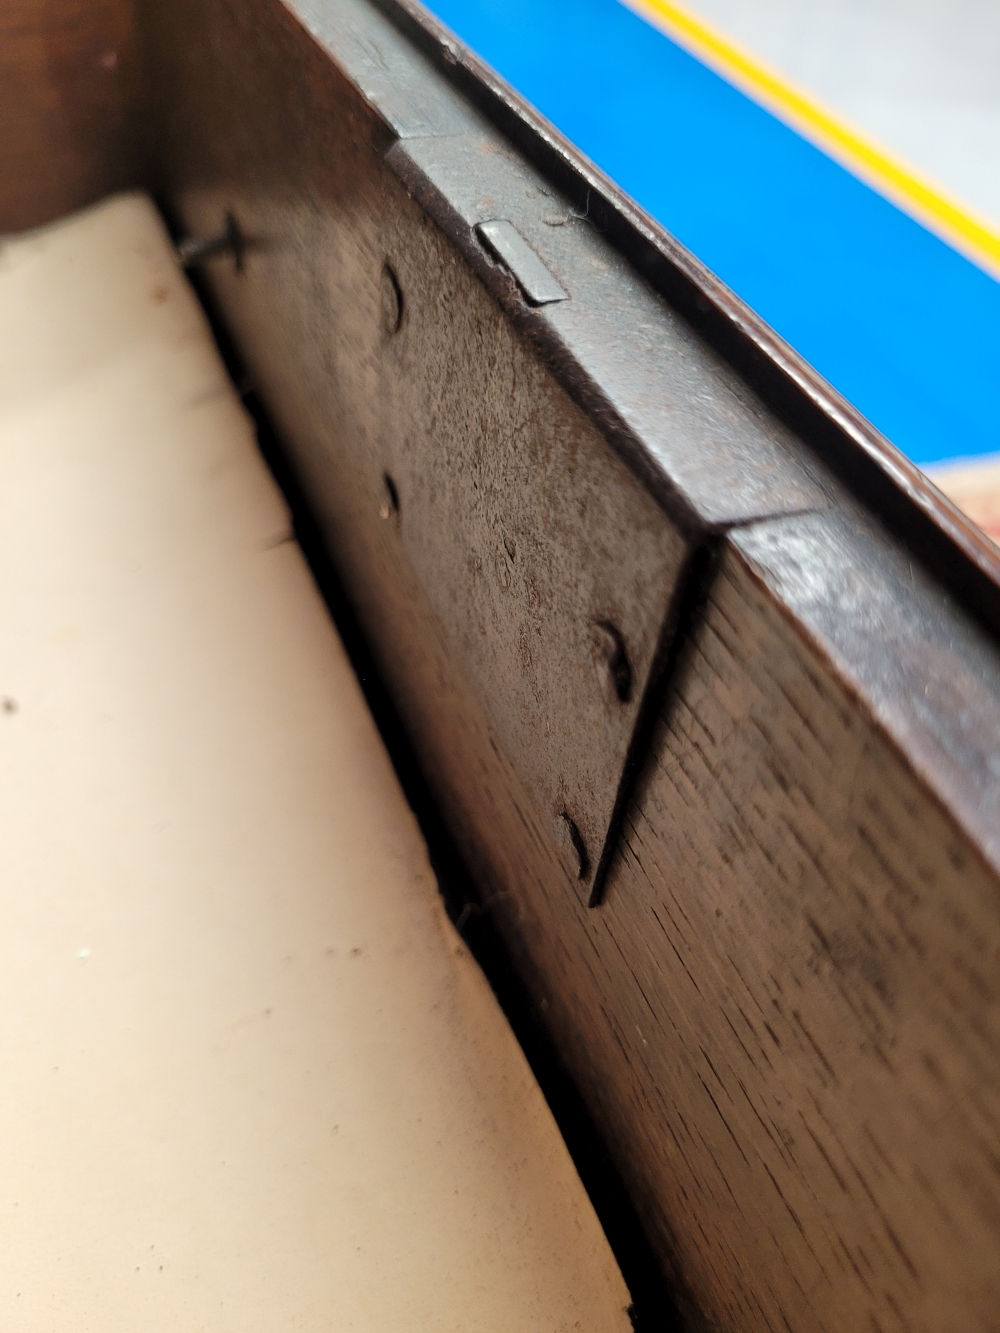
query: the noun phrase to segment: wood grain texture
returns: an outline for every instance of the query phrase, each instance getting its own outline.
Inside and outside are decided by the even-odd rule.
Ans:
[[[0,271],[0,452],[5,482],[0,498],[0,778],[5,828],[0,853],[0,1061],[0,1159],[2,1163],[0,1326],[8,1333],[136,1333],[411,1332],[626,1333],[628,1294],[550,1113],[488,985],[446,918],[422,838],[290,527],[289,514],[151,201],[133,193],[10,244]]]
[[[140,183],[143,177],[140,79],[136,49],[132,0],[5,0],[0,7],[0,233],[14,232],[50,221],[116,190]]]
[[[242,274],[220,259],[208,273],[212,289],[319,514],[331,551],[441,807],[628,1182],[695,1326],[737,1332],[993,1333],[1000,1325],[997,998],[1000,795],[1000,675],[996,646],[959,611],[927,569],[809,458],[826,510],[752,524],[723,538],[721,564],[680,656],[604,906],[590,912],[519,767],[490,726],[497,702],[481,696],[429,576],[437,534],[421,550],[420,457],[461,420],[507,436],[530,425],[542,446],[560,420],[580,449],[601,448],[599,434],[522,336],[461,249],[382,162],[397,132],[415,158],[418,137],[462,134],[463,116],[433,100],[411,106],[387,42],[371,43],[366,96],[282,6],[190,3],[144,8],[159,51],[165,192],[192,231],[212,235],[232,210],[252,242]],[[489,535],[477,531],[447,569],[458,622],[472,625],[493,599],[482,594],[494,562],[474,558]],[[383,331],[383,264],[393,264],[407,312],[393,342]],[[399,523],[379,520],[389,469],[404,469]],[[516,381],[532,408],[521,415],[507,386]],[[665,375],[685,359],[664,343]],[[618,500],[637,493],[623,464]]]
[[[254,377],[317,503],[354,602],[401,694],[423,679],[423,708],[440,715],[453,688],[468,700],[457,716],[478,715],[491,741],[517,768],[544,837],[554,841],[571,873],[592,881],[604,849],[633,732],[661,649],[661,633],[690,545],[559,381],[548,364],[383,159],[385,130],[361,109],[355,89],[282,9],[268,26],[220,5],[224,51],[188,38],[193,28],[176,14],[157,20],[177,63],[165,77],[161,110],[179,161],[167,156],[172,198],[193,234],[213,235],[232,211],[251,240],[244,270],[220,261],[207,272]],[[605,622],[616,626],[626,646],[630,680],[625,699],[608,690],[595,631]],[[409,656],[408,643],[438,645],[451,664],[423,678]],[[394,617],[402,600],[419,608],[414,633],[388,632]],[[281,108],[262,134],[247,97]],[[190,116],[199,96],[217,97],[220,115]],[[287,95],[288,67],[301,69],[300,95]],[[585,855],[573,844],[564,814],[572,821]],[[178,85],[191,89],[189,99],[169,96]],[[217,125],[213,137],[199,133],[204,122]],[[451,727],[436,726],[444,745]]]
[[[687,1289],[694,1323],[714,1329],[936,1333],[1000,1328],[1000,886],[994,869],[928,786],[876,711],[871,683],[832,667],[830,648],[752,549],[759,535],[743,534],[727,548],[707,605],[681,664],[603,908],[589,916],[557,911],[537,892],[507,919],[546,1008],[661,1245]],[[959,692],[979,670],[953,624],[952,685]],[[991,708],[977,708],[983,752],[994,754],[999,679],[994,658]],[[836,521],[810,519],[836,558]],[[925,680],[940,680],[941,661],[927,653]],[[845,587],[854,571],[839,565]]]

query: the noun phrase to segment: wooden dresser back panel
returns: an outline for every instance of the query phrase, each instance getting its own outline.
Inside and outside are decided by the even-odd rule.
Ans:
[[[143,183],[141,88],[132,0],[5,0],[0,9],[0,233],[11,233],[46,223],[114,191]]]

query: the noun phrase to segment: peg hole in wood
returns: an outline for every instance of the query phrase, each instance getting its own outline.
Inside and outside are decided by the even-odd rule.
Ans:
[[[379,516],[383,521],[394,520],[398,526],[400,518],[400,504],[398,491],[395,483],[389,472],[384,472],[383,477],[383,495],[379,510]]]
[[[630,702],[632,690],[632,672],[623,637],[615,625],[608,621],[601,621],[596,624],[598,670],[603,676],[607,694],[622,703]]]
[[[565,832],[578,860],[578,871],[577,878],[581,881],[585,881],[590,875],[590,859],[584,840],[576,823],[568,813],[563,811],[560,816]]]
[[[404,311],[404,300],[402,290],[397,276],[391,265],[387,263],[383,266],[381,286],[381,315],[383,331],[388,336],[395,334],[401,327]]]

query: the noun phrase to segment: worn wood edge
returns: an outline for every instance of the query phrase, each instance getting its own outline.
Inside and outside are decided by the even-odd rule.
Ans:
[[[454,245],[497,302],[670,517],[693,535],[723,531],[731,525],[825,504],[825,493],[798,439],[760,399],[758,395],[673,308],[615,244],[609,244],[600,231],[587,227],[568,248],[565,243],[571,232],[538,225],[521,197],[528,186],[549,197],[548,209],[573,214],[573,196],[562,196],[538,165],[458,87],[439,73],[422,49],[367,0],[350,0],[341,7],[326,0],[284,0],[285,11],[382,123],[393,140],[384,160]],[[467,180],[462,158],[474,165],[486,145],[493,151],[490,205],[526,231],[529,243],[574,282],[571,299],[560,313],[580,309],[594,315],[594,339],[605,348],[628,336],[629,318],[644,329],[651,319],[662,318],[667,342],[679,328],[697,346],[702,376],[718,378],[718,398],[747,419],[742,429],[711,426],[686,455],[689,461],[716,447],[720,466],[731,480],[721,504],[716,476],[709,480],[681,464],[655,435],[660,419],[650,408],[656,385],[635,382],[580,350],[580,325],[562,321],[557,307],[535,308],[525,302],[515,281],[485,250],[471,219],[458,201]],[[607,302],[595,299],[593,265],[597,253],[620,268],[621,318],[611,318],[598,336]],[[647,371],[656,374],[661,363],[648,338],[643,345]],[[760,449],[770,484],[747,484],[743,479],[760,475]],[[685,408],[684,385],[678,384],[678,405]],[[664,429],[663,435],[673,442],[677,431]]]
[[[579,206],[592,205],[596,222],[639,271],[748,381],[777,415],[800,434],[819,462],[831,468],[855,495],[878,512],[994,636],[1000,637],[1000,552],[959,508],[949,502],[917,467],[737,296],[417,0],[370,0],[430,59],[441,74],[452,83]]]
[[[997,811],[996,819],[977,817],[960,790],[948,790],[921,740],[919,719],[909,727],[901,723],[900,715],[880,705],[871,682],[857,660],[811,619],[793,606],[782,590],[773,570],[749,549],[761,525],[749,525],[729,534],[725,541],[746,569],[748,577],[773,601],[779,612],[816,656],[834,675],[847,695],[913,774],[929,798],[945,816],[961,830],[982,867],[989,874],[1000,877],[1000,780],[993,787],[993,804]],[[998,660],[997,668],[1000,681],[1000,664]]]
[[[691,502],[660,466],[635,431],[620,416],[602,389],[581,367],[543,316],[523,301],[516,283],[504,267],[491,261],[464,220],[410,156],[405,139],[398,140],[387,153],[384,161],[409,193],[456,248],[468,266],[530,348],[549,369],[570,398],[581,407],[613,450],[685,535],[696,539],[705,528]]]

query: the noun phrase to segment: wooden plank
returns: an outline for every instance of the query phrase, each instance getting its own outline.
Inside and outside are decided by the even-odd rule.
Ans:
[[[242,273],[223,261],[207,269],[207,279],[223,299],[253,377],[292,448],[293,459],[314,492],[358,614],[381,623],[380,665],[402,694],[414,692],[411,657],[433,641],[438,663],[425,683],[426,706],[446,688],[463,697],[484,736],[517,767],[540,830],[576,876],[591,884],[609,839],[633,734],[661,654],[665,626],[690,543],[628,468],[510,313],[383,160],[385,131],[305,31],[278,12],[256,25],[244,14],[200,12],[178,34],[173,14],[163,45],[192,77],[189,102],[163,109],[183,147],[172,194],[192,232],[210,235],[231,210],[251,241]],[[268,133],[295,149],[245,142],[253,118],[239,110],[251,87],[275,100],[277,120]],[[190,142],[190,107],[217,96],[242,126]],[[510,304],[523,306],[506,271],[488,261],[470,218],[460,219],[465,238]],[[602,659],[610,624],[627,654],[628,689],[612,690]],[[398,602],[413,600],[419,627],[404,639],[379,604],[389,586]],[[282,92],[290,68],[301,69],[317,100],[290,104]],[[221,22],[217,46],[192,40],[215,19]],[[526,199],[531,179],[516,177],[510,193]],[[297,192],[318,202],[298,219]],[[287,183],[264,185],[263,174]]]
[[[606,238],[617,233],[607,208],[578,245],[566,220],[572,200],[544,180],[371,9],[352,0],[192,4],[147,9],[158,43],[167,194],[189,228],[210,235],[232,211],[252,242],[241,272],[219,260],[206,278],[296,466],[442,811],[639,1203],[694,1322],[709,1328],[923,1332],[992,1327],[996,1290],[997,1051],[994,1028],[999,804],[995,550],[725,294],[704,277],[692,304],[637,242],[627,253],[663,286],[647,286]],[[589,912],[522,759],[502,744],[492,723],[503,673],[471,681],[441,611],[450,598],[457,622],[485,621],[478,527],[440,580],[426,572],[440,534],[383,520],[386,456],[405,459],[415,481],[455,458],[465,486],[470,433],[486,465],[525,424],[537,435],[537,465],[567,423],[579,448],[608,447],[617,523],[648,524],[650,495],[699,552],[723,552],[704,607],[694,560],[678,583],[688,634],[604,906]],[[511,201],[521,184],[516,224],[571,297],[543,314],[523,311],[511,280],[499,281],[472,235],[491,182]],[[403,342],[383,337],[384,264],[392,266],[411,320]],[[512,411],[496,387],[530,388],[530,411]],[[503,125],[523,145],[531,125],[516,106]],[[541,209],[549,200],[562,222],[544,242]]]
[[[0,233],[17,231],[49,221],[118,189],[141,182],[143,129],[140,116],[141,81],[132,0],[6,0],[0,8]]]
[[[824,501],[790,434],[595,230],[565,224],[571,209],[372,7],[351,1],[294,14],[271,0],[145,6],[167,196],[185,228],[202,237],[219,233],[233,215],[248,242],[240,271],[223,258],[205,267],[205,280],[322,520],[345,584],[401,709],[435,749],[427,766],[448,773],[449,791],[469,791],[466,755],[481,751],[488,800],[506,802],[507,770],[517,772],[516,808],[531,807],[532,827],[594,895],[613,848],[681,585],[699,526],[809,508]],[[475,226],[502,213],[558,277],[570,299],[541,309],[528,307],[506,269],[491,261]],[[631,687],[614,698],[604,669],[609,625],[627,657]]]
[[[966,829],[941,803],[942,760],[927,765],[935,791],[913,761],[940,748],[976,793],[984,826],[1000,829],[997,770],[1000,678],[994,649],[949,613],[944,598],[876,535],[828,515],[767,525],[728,542],[704,612],[678,671],[602,909],[572,914],[543,894],[525,893],[505,919],[545,1008],[687,1299],[694,1324],[735,1330],[920,1331],[992,1328],[1000,1301],[1000,984],[1000,879],[974,830]],[[941,718],[947,711],[964,722],[965,738],[941,737]],[[944,690],[963,707],[939,710],[927,701]],[[905,691],[892,676],[901,661],[910,667]],[[909,582],[909,602],[896,598],[896,575]]]
[[[150,202],[132,195],[6,247],[0,279],[0,456],[5,481],[0,496],[0,791],[6,826],[0,852],[0,1052],[4,1073],[0,1104],[0,1324],[8,1330],[329,1330],[626,1330],[628,1293],[541,1093],[486,983],[445,916],[425,848],[290,528],[288,515]]]

